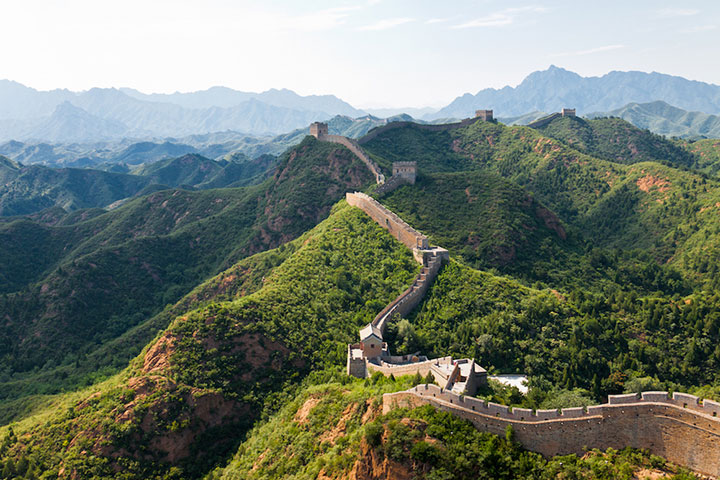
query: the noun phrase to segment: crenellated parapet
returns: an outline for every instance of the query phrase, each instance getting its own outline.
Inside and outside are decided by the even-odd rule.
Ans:
[[[432,404],[438,408],[470,421],[480,430],[502,435],[509,424],[513,427],[515,439],[527,449],[549,456],[571,454],[582,455],[586,449],[599,449],[632,447],[647,450],[702,474],[716,476],[720,474],[720,403],[683,393],[652,392],[610,396],[606,404],[596,406],[543,410],[512,408],[472,397],[464,396],[434,385],[418,385],[411,390],[383,395],[383,409],[385,413],[396,407],[414,407],[424,404]]]

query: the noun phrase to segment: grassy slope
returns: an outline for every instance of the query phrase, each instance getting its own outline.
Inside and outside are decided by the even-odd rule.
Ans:
[[[63,467],[82,476],[114,477],[113,465],[119,467],[132,478],[146,478],[160,472],[194,476],[210,467],[219,455],[236,445],[272,392],[286,388],[310,370],[343,363],[346,343],[355,338],[357,329],[407,286],[419,268],[408,250],[358,210],[341,205],[332,216],[291,246],[293,253],[262,280],[262,288],[233,302],[213,303],[179,317],[113,384],[49,418],[41,409],[34,413],[44,422],[25,426],[32,435],[23,435],[18,427],[18,439],[5,454],[17,460],[25,455],[45,471],[56,472]],[[85,451],[95,452],[90,458]]]
[[[98,347],[151,318],[202,281],[248,255],[274,247],[294,238],[326,217],[332,205],[348,191],[368,185],[371,178],[365,166],[342,146],[318,142],[310,137],[285,155],[274,178],[250,189],[228,189],[199,192],[163,191],[133,201],[114,211],[66,226],[48,226],[24,220],[3,224],[0,229],[9,246],[0,256],[7,269],[5,289],[18,291],[0,296],[0,308],[4,313],[0,330],[0,357],[7,372],[32,372],[37,367],[49,369],[56,365],[82,362]],[[21,393],[0,388],[5,399]],[[6,374],[0,381],[14,383],[21,379]],[[32,259],[37,268],[24,270],[24,263]],[[150,336],[134,347],[134,352],[148,341]],[[96,367],[106,366],[110,358]]]

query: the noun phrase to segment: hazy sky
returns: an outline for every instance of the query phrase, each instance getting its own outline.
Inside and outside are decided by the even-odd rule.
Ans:
[[[465,92],[519,83],[528,73],[555,64],[589,77],[613,70],[659,71],[720,85],[720,1],[555,1],[521,2],[482,0],[243,1],[239,0],[0,0],[0,76],[40,89],[67,88],[77,91],[94,87],[129,86],[145,92],[195,91],[219,84],[245,91],[261,91],[271,88],[289,88],[303,95],[332,93],[359,107],[443,105]]]

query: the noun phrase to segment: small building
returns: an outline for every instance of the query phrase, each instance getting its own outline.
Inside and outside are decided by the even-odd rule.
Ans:
[[[475,114],[476,118],[478,118],[484,121],[491,121],[494,119],[493,116],[493,110],[476,110]]]
[[[384,343],[383,345],[382,333],[380,329],[372,324],[369,324],[360,330],[360,342],[362,346],[362,350],[364,358],[372,358],[382,356]]]
[[[315,122],[310,125],[310,135],[311,135],[318,139],[328,134],[329,130],[328,129],[328,124],[321,122]]]
[[[561,111],[561,115],[564,117],[575,117],[576,115],[576,109],[572,108],[573,109],[567,108],[563,108]]]
[[[416,180],[417,168],[417,162],[413,161],[408,162],[394,162],[392,168],[392,173],[393,177],[397,176],[403,179],[407,183],[414,185]]]

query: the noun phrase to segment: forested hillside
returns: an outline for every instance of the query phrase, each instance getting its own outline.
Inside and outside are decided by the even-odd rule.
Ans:
[[[101,346],[121,336],[156,315],[202,281],[249,255],[275,247],[296,237],[326,217],[332,204],[344,196],[345,191],[362,188],[370,183],[371,177],[362,163],[343,147],[320,143],[310,137],[307,141],[286,153],[273,177],[255,187],[197,192],[167,190],[136,199],[111,212],[81,216],[53,218],[55,225],[44,223],[42,219],[22,218],[0,224],[1,251],[0,310],[4,313],[0,329],[0,359],[4,373],[0,397],[12,398],[26,391],[52,391],[61,381],[50,386],[32,380],[40,367],[44,371],[66,365],[75,365],[86,372],[85,359]],[[149,332],[135,344],[111,358],[95,359],[95,368],[121,364],[135,354],[155,333]]]
[[[392,474],[402,478],[628,478],[665,472],[680,479],[693,477],[660,458],[633,451],[592,452],[584,457],[540,458],[507,439],[479,433],[467,423],[426,407],[380,414],[380,393],[404,389],[426,379],[377,377],[356,381],[343,375],[348,342],[357,340],[357,331],[409,285],[420,268],[410,252],[360,210],[339,201],[349,189],[375,192],[369,171],[347,149],[309,137],[282,156],[273,176],[257,186],[194,192],[167,190],[136,199],[112,211],[86,210],[70,214],[54,210],[0,224],[0,233],[10,246],[0,260],[18,272],[2,278],[4,367],[0,462],[27,477],[43,472],[65,478],[376,478]],[[458,129],[433,131],[408,125],[384,131],[360,143],[388,175],[393,161],[418,161],[417,184],[403,186],[378,200],[450,252],[451,260],[442,270],[419,307],[401,321],[391,323],[385,337],[393,352],[474,358],[492,373],[517,373],[529,376],[529,394],[492,382],[479,395],[492,401],[529,408],[553,408],[603,403],[609,394],[666,389],[720,399],[720,296],[716,260],[720,252],[720,182],[696,170],[696,152],[614,120],[564,119],[549,132],[480,121]],[[67,391],[55,396],[28,394]]]

